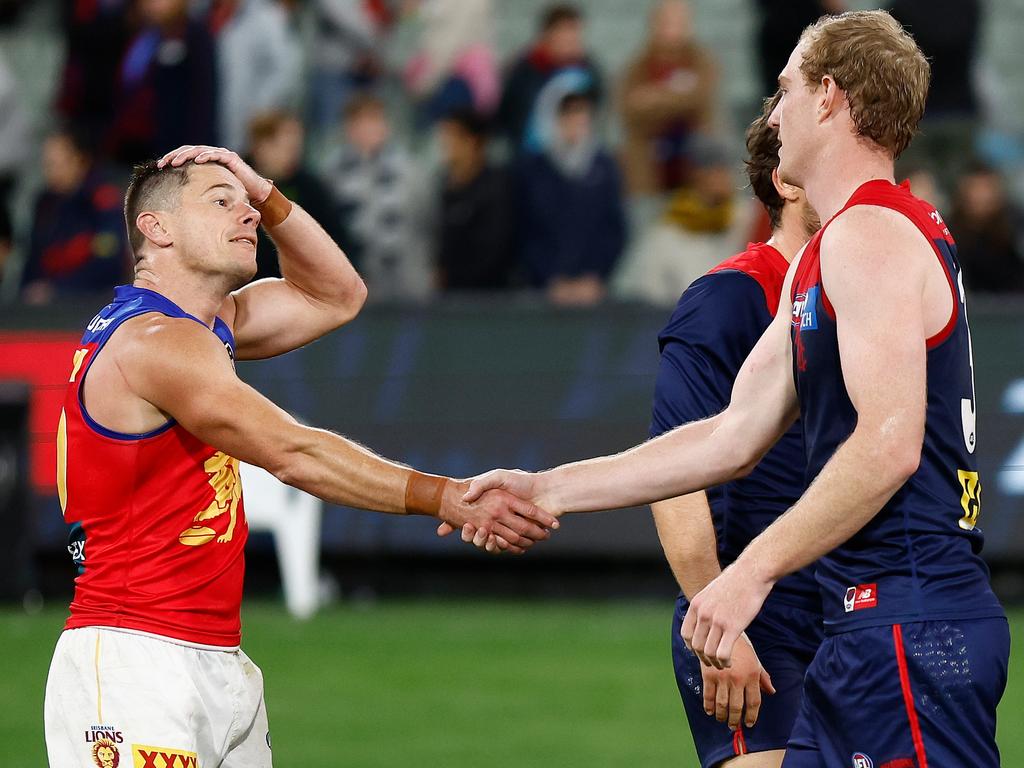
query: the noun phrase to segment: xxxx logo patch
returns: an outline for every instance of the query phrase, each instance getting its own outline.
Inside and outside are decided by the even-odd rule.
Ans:
[[[200,768],[196,753],[171,748],[132,744],[133,768]]]

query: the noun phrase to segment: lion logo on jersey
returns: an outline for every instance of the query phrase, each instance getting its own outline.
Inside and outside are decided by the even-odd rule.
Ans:
[[[118,768],[120,757],[119,751],[115,743],[109,739],[103,738],[96,741],[92,748],[92,758],[98,768]]]
[[[179,542],[186,545],[195,546],[205,544],[216,536],[218,544],[232,541],[237,518],[237,508],[242,495],[242,490],[238,460],[219,451],[204,462],[204,469],[210,476],[208,481],[215,491],[214,498],[207,507],[195,515],[194,525],[179,534]],[[201,523],[226,513],[230,516],[228,527],[224,534],[217,536],[215,531]]]

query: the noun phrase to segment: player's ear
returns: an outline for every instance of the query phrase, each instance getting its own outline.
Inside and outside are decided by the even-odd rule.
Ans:
[[[173,240],[161,217],[155,212],[144,211],[137,216],[135,225],[146,238],[147,240],[160,247],[167,247],[173,244]]]
[[[819,122],[823,122],[837,114],[845,103],[846,93],[831,75],[826,74],[822,77],[818,96],[817,117]]]
[[[772,170],[772,182],[778,194],[787,202],[796,202],[799,198],[801,192],[801,188],[789,184],[782,181],[778,173],[777,167]]]

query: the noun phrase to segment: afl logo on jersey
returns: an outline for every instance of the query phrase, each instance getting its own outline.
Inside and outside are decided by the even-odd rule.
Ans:
[[[797,331],[814,330],[818,328],[816,313],[817,298],[819,290],[819,286],[813,286],[804,291],[798,292],[793,303],[792,318],[793,325]]]
[[[852,768],[874,768],[874,764],[870,757],[865,754],[860,752],[857,752],[852,755]]]

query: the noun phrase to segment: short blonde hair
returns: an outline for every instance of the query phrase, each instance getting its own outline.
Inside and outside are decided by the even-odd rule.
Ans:
[[[846,93],[852,118],[858,134],[872,141],[898,157],[909,144],[923,115],[930,81],[930,65],[911,35],[888,12],[879,10],[853,12],[823,17],[803,31],[800,41],[805,47],[800,68],[808,84],[814,89],[825,75],[830,75]]]

